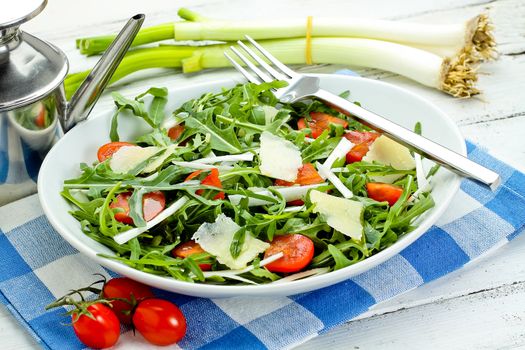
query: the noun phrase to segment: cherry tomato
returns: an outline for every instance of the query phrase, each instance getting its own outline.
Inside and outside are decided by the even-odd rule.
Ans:
[[[369,146],[365,143],[360,144],[356,145],[346,154],[346,163],[352,163],[361,161],[366,154],[367,154],[369,150]]]
[[[186,320],[183,314],[177,306],[167,300],[157,299],[146,299],[140,302],[135,310],[133,317],[133,324],[138,331],[142,334],[147,341],[154,345],[163,346],[169,345],[180,341],[184,336],[186,332]]]
[[[178,124],[168,130],[168,136],[173,140],[177,140],[183,132],[184,130],[184,125],[180,124]]]
[[[190,240],[177,246],[172,250],[172,254],[174,257],[185,258],[192,255],[201,253],[205,252],[199,244],[192,240]],[[207,271],[211,270],[211,264],[198,264],[202,271]]]
[[[102,162],[107,159],[109,158],[117,151],[122,147],[127,146],[133,146],[133,144],[126,142],[112,142],[105,144],[99,148],[97,155],[100,162]]]
[[[346,158],[346,163],[351,163],[361,161],[366,154],[369,150],[369,146],[381,135],[376,132],[370,132],[350,131],[345,133],[344,137],[356,145],[347,153]]]
[[[304,118],[298,119],[298,128],[302,129],[306,128],[306,123],[308,123],[308,126],[311,130],[311,137],[315,138],[319,137],[325,130],[329,129],[331,123],[343,125],[344,128],[348,127],[348,122],[344,120],[330,115],[325,113],[319,112],[310,112],[310,116],[311,120],[307,122]]]
[[[277,186],[291,186],[296,184],[303,185],[308,185],[321,183],[324,181],[323,179],[316,170],[314,166],[310,163],[305,163],[298,171],[297,177],[294,182],[290,182],[283,180],[278,179],[273,183]],[[287,203],[290,205],[295,205],[299,206],[305,203],[301,200],[295,200]]]
[[[120,323],[117,317],[111,308],[101,303],[96,303],[87,307],[87,310],[92,314],[93,318],[83,314],[79,316],[76,314],[72,314],[73,326],[74,332],[82,343],[91,348],[101,349],[111,347],[118,341],[120,334]]]
[[[147,193],[143,197],[143,215],[145,221],[149,221],[155,217],[164,210],[165,206],[165,195],[160,191],[156,191]],[[123,193],[120,193],[116,198],[109,206],[112,209],[116,208],[120,208],[124,210],[115,214],[115,219],[120,222],[131,225],[133,224],[133,220],[129,215],[129,199],[131,195],[131,192],[127,192]]]
[[[40,109],[39,113],[35,119],[35,124],[38,128],[43,129],[45,126],[45,119],[47,112],[47,111],[44,105],[41,105],[41,109]]]
[[[284,256],[277,260],[265,266],[268,270],[273,272],[290,273],[299,271],[308,265],[314,256],[314,245],[311,239],[300,234],[290,234],[286,235],[276,236],[270,244],[270,246],[265,252],[264,259],[283,251]]]
[[[380,202],[384,202],[384,201],[388,202],[390,206],[393,206],[399,199],[403,192],[403,188],[394,185],[383,183],[367,183],[366,188],[367,186],[368,197]]]
[[[129,325],[131,322],[132,317],[131,312],[133,305],[131,304],[134,300],[138,302],[147,298],[153,298],[154,294],[149,286],[143,284],[123,276],[122,278],[114,278],[105,283],[103,290],[103,298],[118,298],[127,299],[130,303],[118,300],[111,301],[112,308],[121,323]]]
[[[207,175],[202,181],[201,179],[201,184],[215,187],[222,188],[222,184],[219,177],[219,172],[217,168],[212,168],[209,175]],[[197,170],[189,175],[185,180],[186,181],[192,180],[201,174],[204,170]],[[212,198],[215,200],[220,199],[225,199],[225,192],[220,192]],[[196,195],[202,195],[205,191],[202,189],[196,191]]]

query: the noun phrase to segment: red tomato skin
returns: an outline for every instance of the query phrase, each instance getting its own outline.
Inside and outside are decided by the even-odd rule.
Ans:
[[[99,162],[103,162],[105,160],[109,158],[117,151],[122,147],[127,146],[134,146],[133,144],[126,142],[111,142],[106,144],[105,144],[100,147],[97,153],[97,155]]]
[[[296,184],[303,185],[307,185],[316,184],[324,182],[322,178],[311,163],[305,163],[298,171],[297,179],[293,182],[290,182],[283,180],[278,179],[273,183],[277,186],[291,186]],[[300,206],[304,205],[304,201],[299,199],[286,203],[291,206]]]
[[[110,347],[116,344],[120,335],[120,323],[114,312],[107,306],[100,303],[96,303],[88,306],[87,310],[93,315],[94,319],[92,319],[85,315],[80,315],[77,320],[77,314],[72,314],[74,332],[82,343],[89,347],[97,349],[101,349]]]
[[[160,191],[146,193],[143,197],[143,215],[146,222],[151,220],[164,210],[166,201],[164,193]],[[131,195],[131,192],[125,192],[119,194],[113,202],[109,206],[111,209],[118,208],[125,210],[122,212],[115,213],[115,219],[120,222],[130,225],[133,225],[133,221],[129,214],[129,199]]]
[[[146,222],[151,220],[164,210],[166,202],[165,196],[163,192],[159,191],[153,191],[155,192],[150,192],[144,195],[143,200],[143,215]]]
[[[147,298],[153,298],[154,295],[150,287],[141,283],[125,277],[113,278],[106,283],[103,288],[103,298],[120,298],[132,301],[132,296],[137,302]],[[110,302],[114,312],[122,324],[130,325],[132,317],[130,313],[125,313],[125,311],[131,311],[132,305],[123,301],[115,300]]]
[[[184,131],[185,128],[184,125],[180,124],[178,124],[168,130],[168,135],[170,138],[170,139],[174,140],[174,141],[178,139]]]
[[[203,253],[205,252],[199,244],[192,240],[185,242],[178,245],[172,250],[172,256],[180,258],[185,258],[190,256],[194,254]],[[211,264],[199,264],[200,269],[203,271],[207,271],[211,270]]]
[[[330,127],[330,123],[339,124],[343,126],[344,128],[348,127],[348,123],[344,120],[325,113],[319,112],[310,112],[310,116],[311,120],[307,122],[304,118],[298,119],[298,128],[299,130],[303,129],[307,127],[311,129],[311,137],[315,138],[319,137],[322,133],[324,131]]]
[[[366,185],[369,198],[371,198],[377,201],[381,202],[385,201],[389,203],[390,206],[393,206],[399,199],[403,192],[403,188],[391,184],[383,183],[368,183]]]
[[[343,136],[356,145],[359,144],[365,143],[370,146],[381,134],[377,133],[378,132],[358,131],[347,131]]]
[[[219,172],[217,168],[212,168],[209,175],[206,176],[200,183],[204,185],[213,186],[218,188],[222,188],[222,184],[219,177]],[[188,181],[193,179],[200,175],[204,170],[197,170],[188,175],[185,181]],[[213,199],[216,200],[220,199],[225,200],[225,192],[220,192],[214,196]],[[196,195],[202,195],[205,191],[202,189],[196,191]]]
[[[298,171],[297,177],[294,182],[290,182],[283,180],[279,179],[275,180],[275,186],[291,186],[296,184],[301,185],[307,185],[316,184],[324,182],[323,178],[319,174],[316,170],[313,164],[309,163],[305,163]]]
[[[369,150],[369,147],[381,134],[374,132],[349,131],[343,136],[356,145],[346,154],[346,162],[349,163],[357,162],[361,161],[366,154]]]
[[[359,144],[354,146],[346,155],[346,163],[349,163],[348,164],[361,161],[363,157],[367,154],[369,150],[369,146],[364,143],[363,144]]]
[[[146,340],[152,344],[160,346],[166,346],[180,341],[185,335],[187,326],[185,317],[178,307],[169,301],[161,299],[146,299],[139,303],[133,316],[133,324]]]
[[[129,199],[131,195],[131,192],[124,192],[126,193],[121,193],[117,195],[115,199],[109,206],[112,209],[119,208],[124,210],[114,214],[116,220],[124,224],[133,225],[133,221],[129,214]]]
[[[41,109],[40,109],[39,113],[35,119],[35,125],[39,128],[41,129],[45,127],[45,116],[47,112],[45,106],[43,105],[41,105]]]
[[[265,251],[264,259],[283,251],[284,256],[277,260],[271,263],[266,265],[267,269],[272,272],[291,273],[300,271],[310,263],[314,255],[314,246],[313,241],[309,238],[300,234],[287,234],[289,235],[276,236],[270,244],[270,247]]]

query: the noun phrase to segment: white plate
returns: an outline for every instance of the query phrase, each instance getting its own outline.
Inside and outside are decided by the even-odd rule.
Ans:
[[[91,163],[96,160],[96,153],[99,146],[109,141],[109,129],[112,111],[108,111],[79,125],[66,134],[50,151],[41,167],[38,183],[38,193],[44,211],[54,228],[75,248],[104,266],[118,273],[158,288],[193,296],[208,297],[291,295],[328,286],[344,280],[368,270],[392,257],[420,237],[440,217],[459,188],[460,178],[448,171],[441,169],[434,178],[434,186],[433,195],[436,205],[422,217],[417,228],[390,247],[361,262],[337,271],[284,284],[268,284],[253,286],[221,286],[183,282],[171,278],[152,275],[134,269],[119,262],[99,257],[97,254],[112,254],[111,250],[84,235],[79,224],[68,212],[72,207],[59,195],[64,180],[79,176],[79,162]],[[411,129],[418,120],[423,124],[423,135],[461,154],[467,154],[464,140],[454,122],[434,105],[420,97],[405,90],[386,83],[362,78],[337,75],[318,75],[321,79],[321,86],[327,90],[337,93],[347,90],[351,90],[351,99],[359,101],[365,107]],[[167,111],[172,111],[184,101],[210,91],[219,91],[222,87],[232,87],[236,82],[232,80],[220,80],[171,90]],[[146,132],[148,128],[143,121],[137,118],[129,117],[120,119],[120,132],[122,140],[132,140]]]

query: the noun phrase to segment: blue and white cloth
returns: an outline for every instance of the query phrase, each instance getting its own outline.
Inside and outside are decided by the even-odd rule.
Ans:
[[[486,252],[510,241],[523,231],[525,223],[525,175],[491,156],[476,146],[468,144],[469,158],[497,171],[502,176],[502,184],[495,193],[469,180],[462,181],[461,188],[448,209],[435,226],[402,252],[384,263],[356,277],[324,289],[288,297],[209,299],[190,297],[156,290],[159,296],[171,300],[181,308],[188,320],[188,332],[184,339],[171,349],[265,349],[290,348],[357,316],[374,305],[454,271]],[[59,325],[66,321],[62,315],[64,310],[44,311],[46,305],[69,290],[86,285],[93,281],[93,273],[113,274],[77,252],[56,233],[43,215],[36,196],[32,196],[0,208],[0,299],[44,349],[80,349],[85,348],[76,338],[71,328]],[[140,335],[134,336],[130,330],[123,330],[123,334],[116,346],[117,349],[132,349],[151,348]]]

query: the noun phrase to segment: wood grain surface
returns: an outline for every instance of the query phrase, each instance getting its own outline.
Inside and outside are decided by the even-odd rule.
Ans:
[[[493,154],[516,167],[525,170],[525,0],[404,0],[400,1],[330,0],[265,0],[259,1],[145,0],[51,0],[44,12],[25,26],[25,30],[54,43],[65,51],[70,60],[71,72],[91,67],[97,58],[85,58],[76,52],[73,38],[117,31],[131,15],[141,12],[147,15],[146,26],[176,20],[176,12],[179,7],[189,7],[211,17],[247,18],[303,17],[313,14],[319,16],[353,16],[438,23],[461,21],[487,10],[494,22],[500,56],[497,61],[483,65],[480,70],[480,86],[484,94],[469,100],[458,100],[434,90],[418,85],[407,79],[387,72],[350,67],[363,76],[396,84],[427,98],[449,114],[459,126],[465,137],[484,146]],[[300,349],[511,349],[525,348],[525,237],[521,237],[486,256],[445,277],[378,305],[374,309],[359,317],[301,345]],[[155,84],[170,87],[233,75],[231,69],[222,69],[185,77],[172,71],[157,70],[136,74],[133,79],[127,78],[109,90],[118,89],[130,95],[142,90],[148,79],[155,76]],[[29,335],[17,323],[4,307],[0,307],[0,349],[34,349],[36,345]],[[312,72],[332,72],[340,67],[320,65],[302,69]],[[94,112],[110,108],[112,104],[107,94],[101,98]]]

